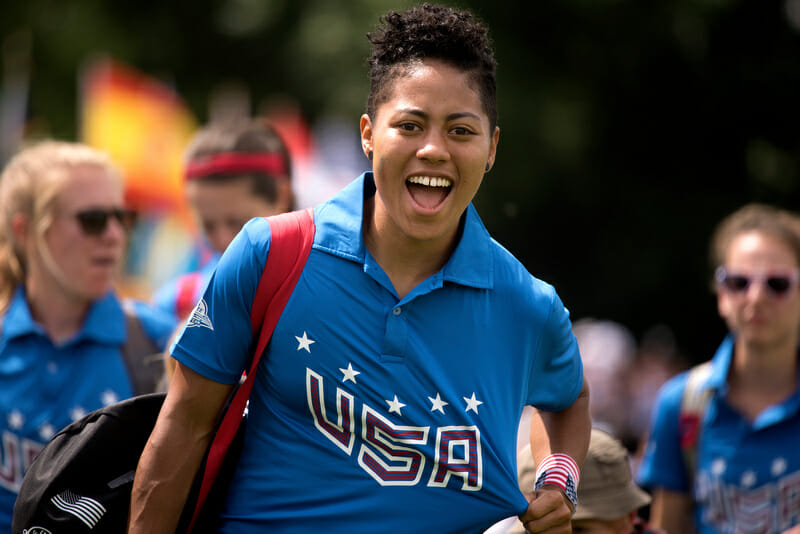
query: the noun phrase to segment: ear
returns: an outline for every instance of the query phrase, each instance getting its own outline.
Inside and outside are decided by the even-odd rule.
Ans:
[[[30,234],[30,220],[24,213],[17,213],[11,216],[11,230],[13,234],[15,242],[24,247],[29,234]]]
[[[637,510],[633,510],[618,520],[613,521],[609,521],[609,524],[613,522],[615,527],[620,528],[619,532],[633,532],[633,528],[636,522],[638,514]]]
[[[374,150],[373,143],[373,130],[370,117],[366,114],[362,114],[360,121],[361,145],[365,156],[369,158],[369,152]]]
[[[281,211],[289,211],[291,207],[292,191],[292,185],[289,179],[280,179],[276,181],[277,187],[276,203]]]
[[[488,157],[487,162],[488,167],[487,172],[493,167],[496,158],[496,154],[497,148],[499,141],[500,130],[498,126],[496,126],[493,133],[491,137]]]

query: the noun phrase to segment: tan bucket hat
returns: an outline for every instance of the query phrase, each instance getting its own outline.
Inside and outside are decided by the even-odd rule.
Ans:
[[[627,451],[619,441],[604,431],[597,429],[592,429],[589,450],[581,471],[578,489],[578,506],[572,520],[595,519],[611,520],[620,518],[650,503],[651,499],[649,495],[637,486],[633,480]],[[518,459],[519,479],[520,488],[525,494],[533,493],[535,470],[529,446],[520,452]]]

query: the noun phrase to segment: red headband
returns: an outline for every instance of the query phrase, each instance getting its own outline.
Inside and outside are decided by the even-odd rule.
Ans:
[[[185,179],[192,180],[215,174],[238,174],[248,172],[257,172],[267,174],[274,177],[283,177],[288,176],[287,166],[282,155],[277,153],[262,154],[258,153],[224,152],[188,162],[185,172]]]

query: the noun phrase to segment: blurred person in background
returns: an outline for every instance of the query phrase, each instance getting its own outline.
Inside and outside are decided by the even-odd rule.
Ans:
[[[185,319],[200,299],[220,256],[245,223],[254,217],[269,216],[294,209],[295,205],[291,179],[292,175],[290,155],[283,141],[265,119],[232,118],[210,123],[195,134],[187,149],[185,171],[185,193],[203,239],[214,254],[200,270],[182,275],[157,290],[153,296],[153,303],[159,308],[181,320]]]
[[[664,534],[664,531],[647,526],[639,515],[640,511],[650,503],[651,499],[648,494],[636,485],[633,479],[628,451],[617,438],[599,428],[592,428],[588,452],[582,469],[580,482],[578,488],[578,505],[571,521],[573,534]],[[532,491],[536,469],[528,449],[520,454],[518,467],[520,487],[527,494]],[[507,534],[520,534],[525,532],[518,521]]]
[[[590,407],[593,426],[605,430],[613,435],[626,437],[630,434],[628,413],[631,408],[629,394],[629,376],[637,351],[636,340],[628,328],[614,321],[585,318],[574,322],[573,332],[578,342],[584,367],[584,371],[591,393]]]
[[[671,328],[665,324],[656,324],[645,331],[642,336],[636,356],[629,372],[628,385],[629,406],[626,411],[628,418],[628,435],[620,435],[620,438],[632,454],[631,458],[633,473],[637,472],[646,444],[652,410],[659,388],[671,378],[689,367],[687,360],[680,350]]]
[[[120,174],[105,155],[84,145],[48,140],[21,151],[8,163],[0,178],[0,391],[0,428],[3,446],[0,464],[0,531],[10,531],[13,507],[25,470],[43,447],[58,430],[89,412],[136,394],[156,391],[163,371],[159,356],[175,326],[172,318],[138,302],[120,300],[112,288],[125,252],[128,232],[135,215],[123,207],[123,183]]]
[[[721,221],[713,235],[710,249],[718,311],[730,330],[712,360],[670,379],[660,390],[654,408],[649,437],[637,478],[642,486],[652,491],[651,521],[671,533],[750,533],[773,534],[800,532],[800,393],[798,389],[798,346],[800,342],[800,230],[797,215],[767,205],[753,204],[744,206]]]

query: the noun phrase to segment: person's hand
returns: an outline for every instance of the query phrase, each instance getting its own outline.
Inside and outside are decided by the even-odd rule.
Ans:
[[[800,525],[796,525],[798,526],[791,527],[790,529],[783,531],[783,533],[781,534],[800,534]]]
[[[528,533],[547,534],[571,534],[571,517],[572,513],[571,504],[560,488],[552,485],[545,485],[535,491],[527,509],[520,519]]]

